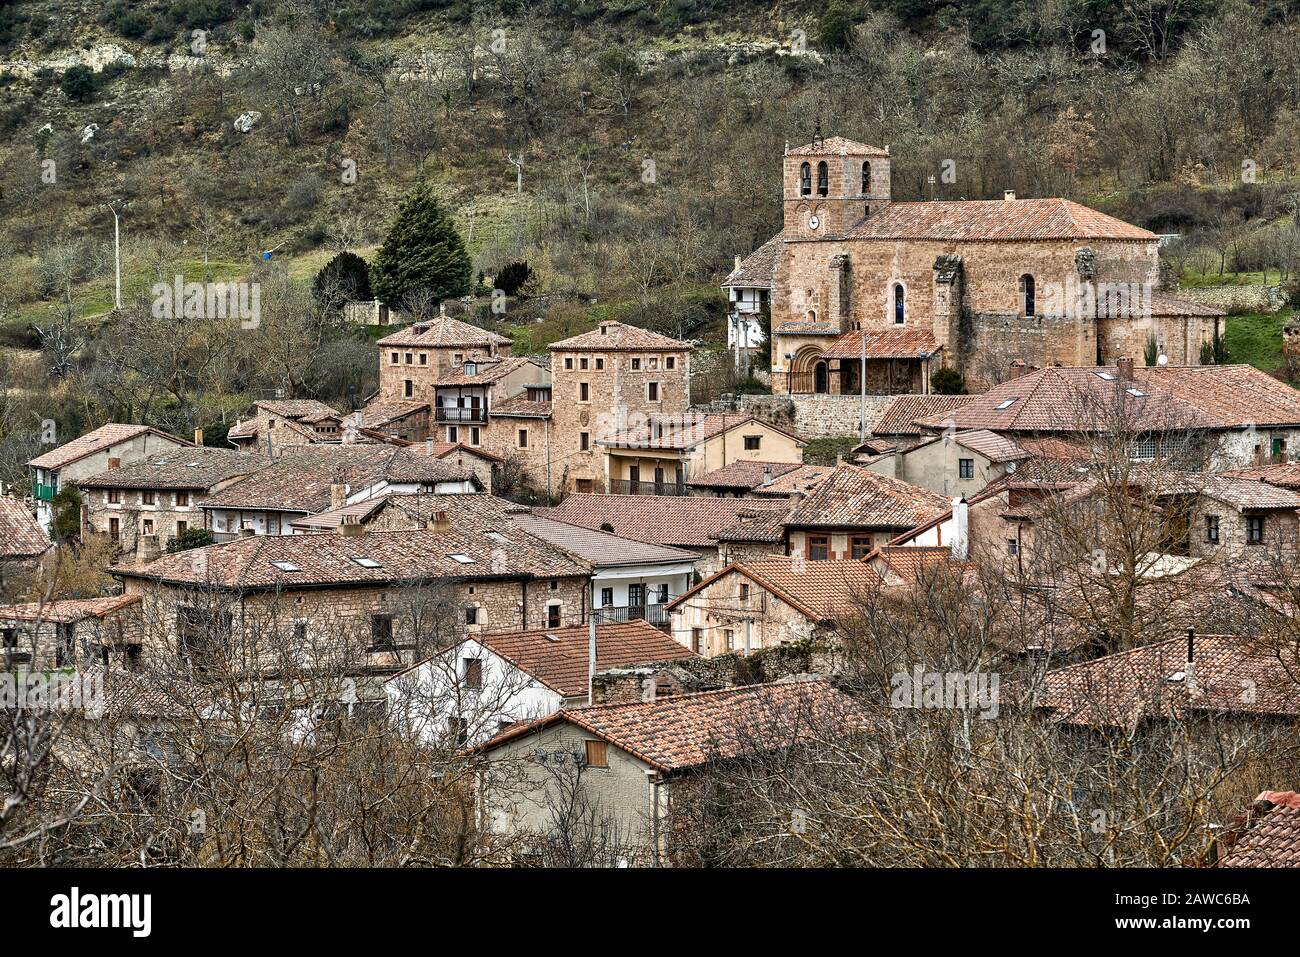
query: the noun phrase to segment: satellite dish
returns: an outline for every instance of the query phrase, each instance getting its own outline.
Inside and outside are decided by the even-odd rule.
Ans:
[[[1161,367],[1167,366],[1169,361],[1167,355],[1162,354],[1157,357],[1157,365]]]

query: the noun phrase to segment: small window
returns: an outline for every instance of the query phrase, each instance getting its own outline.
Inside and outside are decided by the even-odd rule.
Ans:
[[[870,193],[871,183],[871,169],[869,161],[864,161],[862,165],[861,176],[861,186],[860,193],[865,194]]]
[[[906,316],[905,289],[901,283],[896,283],[893,288],[894,304],[893,302],[895,324],[904,324]]]
[[[589,449],[590,445],[590,433],[586,432],[580,432],[580,450],[585,451]]]
[[[176,521],[176,534],[178,537],[184,535],[188,529],[188,525],[187,521],[181,520]]]
[[[730,651],[734,649],[734,629],[724,629],[724,640],[725,650]]]
[[[450,553],[447,557],[460,564],[465,565],[475,563],[475,559],[468,555],[463,553]]]
[[[117,489],[110,489],[107,493],[107,504],[120,504],[121,498],[121,492]]]
[[[564,358],[564,368],[567,370],[572,370],[574,367],[574,362],[573,357],[569,356]]]
[[[470,444],[475,447],[480,446],[481,438],[480,428],[475,426],[470,428]]]
[[[586,402],[590,401],[590,387],[588,382],[581,382],[579,385],[579,394],[578,398],[580,402]]]
[[[482,690],[482,660],[478,658],[464,658],[463,663],[463,681],[464,687],[470,690]]]
[[[447,440],[451,443],[458,443],[459,440],[458,427],[450,426],[447,430]]]
[[[394,646],[393,635],[393,615],[373,615],[372,620],[372,650],[392,650]]]
[[[614,591],[612,587],[605,587],[601,589],[601,606],[604,607],[612,606],[614,602]]]
[[[582,493],[592,493],[594,487],[592,479],[585,479],[579,478],[575,483],[577,492]]]
[[[606,741],[592,740],[585,740],[585,761],[588,767],[608,768],[608,745]]]
[[[390,356],[390,364],[399,364],[399,352],[392,352]]]
[[[744,436],[744,449],[748,451],[756,451],[760,449],[761,439],[760,435]]]
[[[702,628],[696,627],[691,628],[692,640],[692,651],[697,654],[703,654],[703,632]]]
[[[647,385],[647,400],[652,402],[659,401],[659,382],[649,382]]]
[[[308,623],[304,620],[298,620],[294,622],[294,638],[296,643],[301,644],[306,642],[308,634]]]
[[[553,591],[558,591],[559,585],[558,580],[553,579],[549,581],[549,590],[555,592]]]
[[[666,604],[669,600],[669,586],[665,582],[657,586],[657,596],[659,604]]]
[[[181,507],[189,506],[189,493],[186,491],[177,491],[175,494],[176,506]]]
[[[148,491],[142,491],[141,496],[141,501],[142,505],[154,505],[156,500],[155,492],[150,490]]]
[[[651,370],[657,370],[659,366],[659,361],[657,357],[650,357],[648,360],[648,368]]]
[[[806,548],[808,560],[827,560],[829,557],[829,536],[823,535],[808,535]]]
[[[407,352],[405,355],[405,364],[412,364],[413,360],[413,353]]]
[[[419,353],[419,364],[425,367],[428,363],[428,353]]]
[[[1218,544],[1220,540],[1220,533],[1219,529],[1220,519],[1219,515],[1208,515],[1205,517],[1206,525],[1206,543]]]
[[[675,369],[675,357],[670,356],[665,358],[665,369],[670,370]]]
[[[528,430],[525,428],[519,428],[517,436],[517,447],[520,449],[528,449]]]
[[[144,535],[150,535],[154,534],[154,519],[146,519],[142,521],[143,527],[142,531]]]
[[[561,627],[561,605],[557,604],[547,605],[547,627],[553,629]]]
[[[412,380],[406,379],[408,380],[404,380],[404,397],[408,398],[412,398],[414,394],[414,384]]]
[[[1031,274],[1025,274],[1020,277],[1020,292],[1022,311],[1022,315],[1026,317],[1033,317],[1036,313],[1035,279]]]
[[[380,563],[373,559],[368,557],[352,557],[352,561],[360,567],[371,569],[376,569],[381,567]]]
[[[963,480],[969,480],[974,478],[974,460],[971,458],[959,458],[959,478]]]
[[[585,356],[580,358],[580,368],[583,370],[587,370],[589,367],[589,358]]]
[[[747,582],[740,585],[740,596],[741,600],[748,600],[750,596],[750,586]]]
[[[870,552],[872,548],[872,537],[869,535],[852,535],[849,537],[850,555],[853,560],[859,560],[865,558]]]
[[[632,370],[640,370],[641,366],[641,360],[639,357],[635,357],[630,360],[630,365]]]
[[[1008,554],[1011,556],[1017,556],[1019,553],[1019,543],[1017,539],[1013,538],[1007,540],[1007,544]]]
[[[1247,544],[1262,544],[1264,541],[1264,516],[1247,516],[1246,520],[1247,526]]]
[[[468,625],[474,625],[478,624],[478,607],[475,605],[469,605],[465,607],[465,623]]]

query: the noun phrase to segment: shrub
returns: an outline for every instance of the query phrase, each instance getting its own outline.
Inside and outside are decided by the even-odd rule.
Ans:
[[[86,101],[92,98],[96,90],[97,85],[95,76],[89,68],[83,65],[75,65],[66,70],[61,81],[61,89],[65,96],[74,101]]]
[[[172,554],[195,548],[207,546],[213,544],[215,540],[211,532],[206,529],[190,528],[169,540],[166,547],[166,552]]]
[[[963,374],[955,368],[943,367],[931,375],[931,388],[934,393],[947,395],[961,395],[966,393]]]

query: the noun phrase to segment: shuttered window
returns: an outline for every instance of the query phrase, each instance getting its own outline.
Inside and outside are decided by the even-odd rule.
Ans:
[[[604,768],[608,767],[608,747],[607,742],[595,740],[587,740],[585,744],[586,750],[586,762],[588,766]]]

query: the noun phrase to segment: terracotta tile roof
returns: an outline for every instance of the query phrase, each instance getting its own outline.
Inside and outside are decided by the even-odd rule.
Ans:
[[[790,471],[777,477],[770,483],[752,489],[752,495],[768,498],[780,496],[787,497],[796,493],[809,493],[822,481],[833,472],[834,466],[801,465]]]
[[[803,155],[813,156],[846,155],[886,158],[890,155],[887,150],[839,136],[831,136],[786,151],[786,155],[796,156]]]
[[[743,260],[738,268],[734,269],[721,283],[723,288],[734,286],[738,287],[771,289],[773,282],[773,278],[778,258],[783,245],[783,235],[778,233]]]
[[[954,434],[954,439],[958,444],[980,454],[992,462],[998,464],[1015,461],[1021,461],[1032,458],[1034,454],[1010,439],[987,430],[971,430]]]
[[[422,453],[430,458],[444,459],[459,453],[463,453],[493,462],[501,462],[502,458],[484,449],[466,445],[462,443],[444,442],[435,442],[427,439],[424,443],[412,443],[409,447],[417,454]]]
[[[83,488],[158,489],[206,490],[226,480],[251,473],[271,465],[265,456],[228,449],[203,447],[188,449],[177,449],[155,454],[140,462],[100,473],[77,483]]]
[[[848,232],[847,239],[936,239],[968,242],[985,241],[1066,240],[1100,239],[1156,241],[1156,235],[1147,230],[1063,198],[1013,200],[896,202],[871,207],[871,215]]]
[[[255,407],[283,418],[306,422],[314,422],[326,419],[340,419],[343,414],[328,405],[315,399],[294,399],[290,400],[262,400],[254,403]]]
[[[623,430],[604,435],[596,440],[597,445],[625,448],[667,449],[680,450],[688,449],[717,436],[744,427],[752,428],[757,425],[783,434],[795,439],[800,446],[807,445],[805,441],[787,430],[750,415],[736,415],[721,413],[697,413],[687,412],[670,415],[650,415],[645,422]]]
[[[525,391],[518,395],[493,405],[490,410],[490,416],[507,417],[550,418],[552,411],[552,400],[529,400]]]
[[[1201,316],[1206,317],[1227,315],[1223,310],[1194,301],[1160,292],[1153,292],[1150,297],[1152,315],[1161,317],[1168,316]]]
[[[447,316],[441,316],[431,320],[417,322],[405,329],[378,340],[377,346],[419,346],[439,348],[447,347],[486,348],[493,346],[507,346],[512,343],[509,338]]]
[[[843,335],[823,351],[823,359],[860,359],[863,353],[865,340],[865,354],[867,359],[889,359],[926,358],[939,352],[941,348],[931,331],[912,329],[899,330],[886,329],[882,330],[854,330]]]
[[[549,347],[551,351],[639,351],[690,352],[690,344],[639,327],[614,321],[601,322],[597,329],[553,343]]]
[[[715,537],[718,542],[738,543],[742,542],[778,544],[784,542],[786,533],[785,524],[788,513],[786,509],[751,508],[738,511],[736,523],[716,531]]]
[[[881,584],[880,575],[863,560],[808,561],[799,556],[774,556],[731,564],[709,577],[667,605],[669,610],[695,600],[696,595],[711,584],[728,575],[737,574],[749,579],[784,601],[815,623],[833,622],[860,613],[862,595]]]
[[[521,529],[596,566],[607,567],[626,565],[694,562],[699,558],[698,554],[681,549],[633,540],[585,527],[525,513],[511,516],[512,522]]]
[[[29,508],[23,501],[6,496],[0,496],[0,559],[19,559],[39,557],[52,547],[52,542],[36,522]]]
[[[477,371],[472,375],[465,373],[462,366],[439,376],[433,384],[436,387],[487,386],[529,365],[535,365],[532,359],[525,357],[506,357],[502,358],[473,360]]]
[[[340,480],[352,494],[382,481],[431,483],[466,480],[473,477],[455,464],[428,457],[415,449],[380,445],[325,445],[288,448],[275,462],[215,493],[202,503],[204,508],[247,508],[314,513],[326,510],[331,506],[330,486]]]
[[[474,750],[482,753],[563,720],[606,740],[664,773],[700,766],[712,760],[736,757],[752,751],[755,741],[774,748],[789,747],[812,730],[833,723],[841,727],[867,724],[867,715],[855,700],[834,689],[825,679],[785,681],[668,697],[653,702],[564,709],[550,716],[509,729]]]
[[[785,510],[788,504],[778,500],[771,501],[706,497],[572,493],[555,507],[534,509],[534,514],[598,530],[607,522],[615,534],[640,541],[689,548],[713,548],[717,546],[716,533],[736,522],[740,511],[764,507]]]
[[[1209,474],[1194,477],[1191,487],[1198,490],[1206,497],[1229,504],[1241,511],[1260,510],[1300,510],[1300,492],[1272,485],[1258,479],[1251,479],[1219,474]]]
[[[1035,699],[1035,706],[1050,711],[1054,719],[1066,724],[1131,728],[1144,719],[1184,715],[1194,711],[1246,716],[1279,716],[1300,719],[1300,673],[1293,649],[1271,647],[1244,637],[1196,635],[1194,639],[1194,689],[1186,681],[1187,639],[1180,637],[1054,670],[1044,676],[1042,689]]]
[[[423,527],[438,517],[446,519],[453,527],[477,531],[493,530],[512,519],[514,515],[528,512],[526,507],[485,493],[440,493],[431,495],[389,494],[378,495],[365,500],[294,520],[290,523],[293,528],[303,530],[333,530],[354,517],[359,524],[365,525],[383,513],[398,513],[397,527],[416,529]]]
[[[380,399],[368,403],[361,411],[358,427],[374,429],[390,424],[411,415],[431,410],[431,403],[397,399]]]
[[[1228,830],[1218,842],[1219,859],[1216,866],[1238,868],[1273,868],[1277,867],[1300,868],[1300,793],[1293,791],[1265,791],[1258,795],[1247,813]]]
[[[738,489],[750,490],[762,484],[800,468],[800,464],[784,462],[768,462],[753,460],[738,460],[687,482],[688,486],[703,488]]]
[[[836,468],[810,493],[795,505],[786,521],[787,527],[865,527],[910,528],[928,521],[949,508],[949,501],[938,493],[895,479],[880,475],[854,465],[843,465]]]
[[[902,395],[895,397],[881,413],[872,428],[873,435],[921,435],[924,431],[914,423],[918,420],[944,414],[969,403],[973,397],[965,395],[933,395]]]
[[[787,320],[774,324],[774,334],[830,335],[839,336],[843,333],[839,321],[829,321]]]
[[[1031,431],[1054,432],[1092,431],[1107,424],[1122,398],[1131,427],[1159,429],[1219,429],[1300,424],[1300,392],[1249,365],[1136,368],[1133,380],[1121,380],[1115,367],[1055,367],[1039,370],[998,385],[960,408],[922,420],[930,428],[989,429],[995,431]]]
[[[71,599],[0,606],[0,620],[42,621],[64,623],[75,623],[94,618],[98,619],[140,602],[139,595],[119,595],[109,597],[85,599]]]
[[[106,450],[119,443],[127,441],[148,432],[173,441],[179,446],[192,447],[192,443],[148,426],[113,423],[109,423],[33,459],[28,463],[30,467],[56,470],[95,453]]]
[[[490,534],[463,526],[441,531],[427,529],[367,532],[357,536],[323,533],[249,537],[162,557],[145,565],[113,567],[114,575],[230,589],[257,589],[365,585],[409,585],[448,580],[532,577],[546,579],[590,574],[590,565],[504,521]],[[471,560],[464,563],[450,556],[460,554]],[[357,562],[358,558],[369,559],[373,567]]]
[[[1300,463],[1281,463],[1271,465],[1226,471],[1220,474],[1232,477],[1260,480],[1281,488],[1300,490]]]
[[[581,625],[556,629],[490,634],[476,634],[471,638],[513,663],[523,671],[566,698],[586,695],[589,663],[589,625]],[[644,621],[596,625],[596,671],[694,658],[695,654],[654,626]]]

